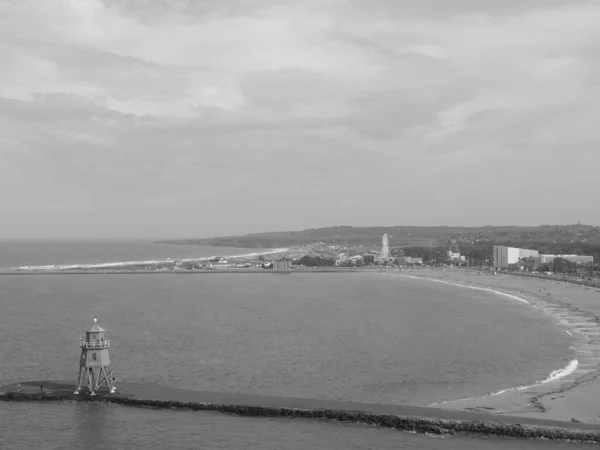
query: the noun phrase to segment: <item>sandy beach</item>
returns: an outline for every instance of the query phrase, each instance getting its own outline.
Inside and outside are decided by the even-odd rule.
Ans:
[[[439,408],[486,412],[491,414],[512,415],[534,418],[600,424],[600,405],[598,401],[600,394],[600,329],[598,319],[600,315],[600,290],[558,281],[551,281],[453,268],[449,269],[416,268],[404,269],[400,273],[388,271],[387,276],[416,277],[423,278],[423,282],[441,282],[494,292],[506,301],[528,302],[525,306],[538,309],[540,313],[549,315],[558,327],[573,338],[574,358],[564,367],[559,367],[545,380],[540,380],[530,386],[508,386],[502,391],[487,396],[430,405]]]

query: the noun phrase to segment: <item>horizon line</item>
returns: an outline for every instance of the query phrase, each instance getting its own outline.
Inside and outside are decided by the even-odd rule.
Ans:
[[[363,225],[356,226],[354,225],[337,225],[298,229],[290,229],[266,231],[212,235],[176,237],[135,237],[131,236],[111,237],[94,236],[69,238],[70,237],[0,237],[0,242],[17,242],[21,241],[54,242],[74,242],[83,241],[87,242],[94,241],[116,241],[163,242],[174,241],[211,239],[241,236],[242,237],[270,233],[279,233],[300,232],[312,230],[320,230],[330,228],[421,228],[445,228],[462,229],[485,228],[531,228],[554,227],[566,227],[577,226],[598,228],[600,225],[587,224],[581,223],[566,223],[564,224],[515,225],[514,224],[498,225],[470,225],[466,226],[452,225]]]

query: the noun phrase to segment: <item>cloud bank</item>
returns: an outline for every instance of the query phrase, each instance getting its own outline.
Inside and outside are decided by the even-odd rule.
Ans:
[[[3,202],[2,237],[167,237],[212,235],[342,224],[524,224],[584,222],[600,225],[600,214],[595,205],[600,135],[600,59],[600,3],[593,1],[557,0],[486,1],[330,0],[194,0],[0,0],[0,187]]]

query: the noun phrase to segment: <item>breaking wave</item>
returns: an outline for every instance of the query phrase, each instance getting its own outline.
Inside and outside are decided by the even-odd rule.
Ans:
[[[486,395],[475,397],[464,398],[455,400],[449,400],[440,402],[436,402],[427,406],[433,407],[449,403],[455,403],[465,401],[473,400],[477,398],[482,399],[488,397],[496,396],[512,392],[516,392],[523,391],[538,387],[553,381],[557,381],[572,374],[578,369],[579,365],[578,360],[572,360],[568,365],[561,369],[556,370],[550,373],[548,377],[542,381],[537,382],[531,385],[508,388]]]
[[[535,383],[531,385],[509,388],[490,394],[492,396],[503,394],[508,392],[512,392],[526,390],[537,387],[550,382],[559,380],[565,377],[570,375],[576,371],[579,365],[579,360],[572,360],[568,365],[561,369],[556,370],[550,373],[550,375],[545,379],[541,381]]]

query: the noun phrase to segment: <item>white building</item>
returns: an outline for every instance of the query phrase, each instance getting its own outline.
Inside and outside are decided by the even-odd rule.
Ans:
[[[448,251],[448,259],[452,261],[465,261],[466,259],[466,258],[463,254],[461,257],[461,254],[456,252]]]
[[[561,258],[575,263],[582,264],[586,264],[593,263],[593,256],[575,255],[555,255],[541,254],[540,257],[540,264],[546,264],[551,262],[557,258]]]
[[[509,265],[518,263],[521,259],[529,257],[538,257],[540,253],[536,250],[524,249],[502,246],[493,246],[493,267],[498,268],[505,268]]]
[[[400,265],[411,264],[421,264],[422,266],[422,258],[420,257],[415,257],[403,256],[398,258],[399,263]]]
[[[340,265],[346,263],[348,260],[348,255],[344,253],[341,253],[337,255],[338,257],[336,261],[335,260],[335,265]]]

